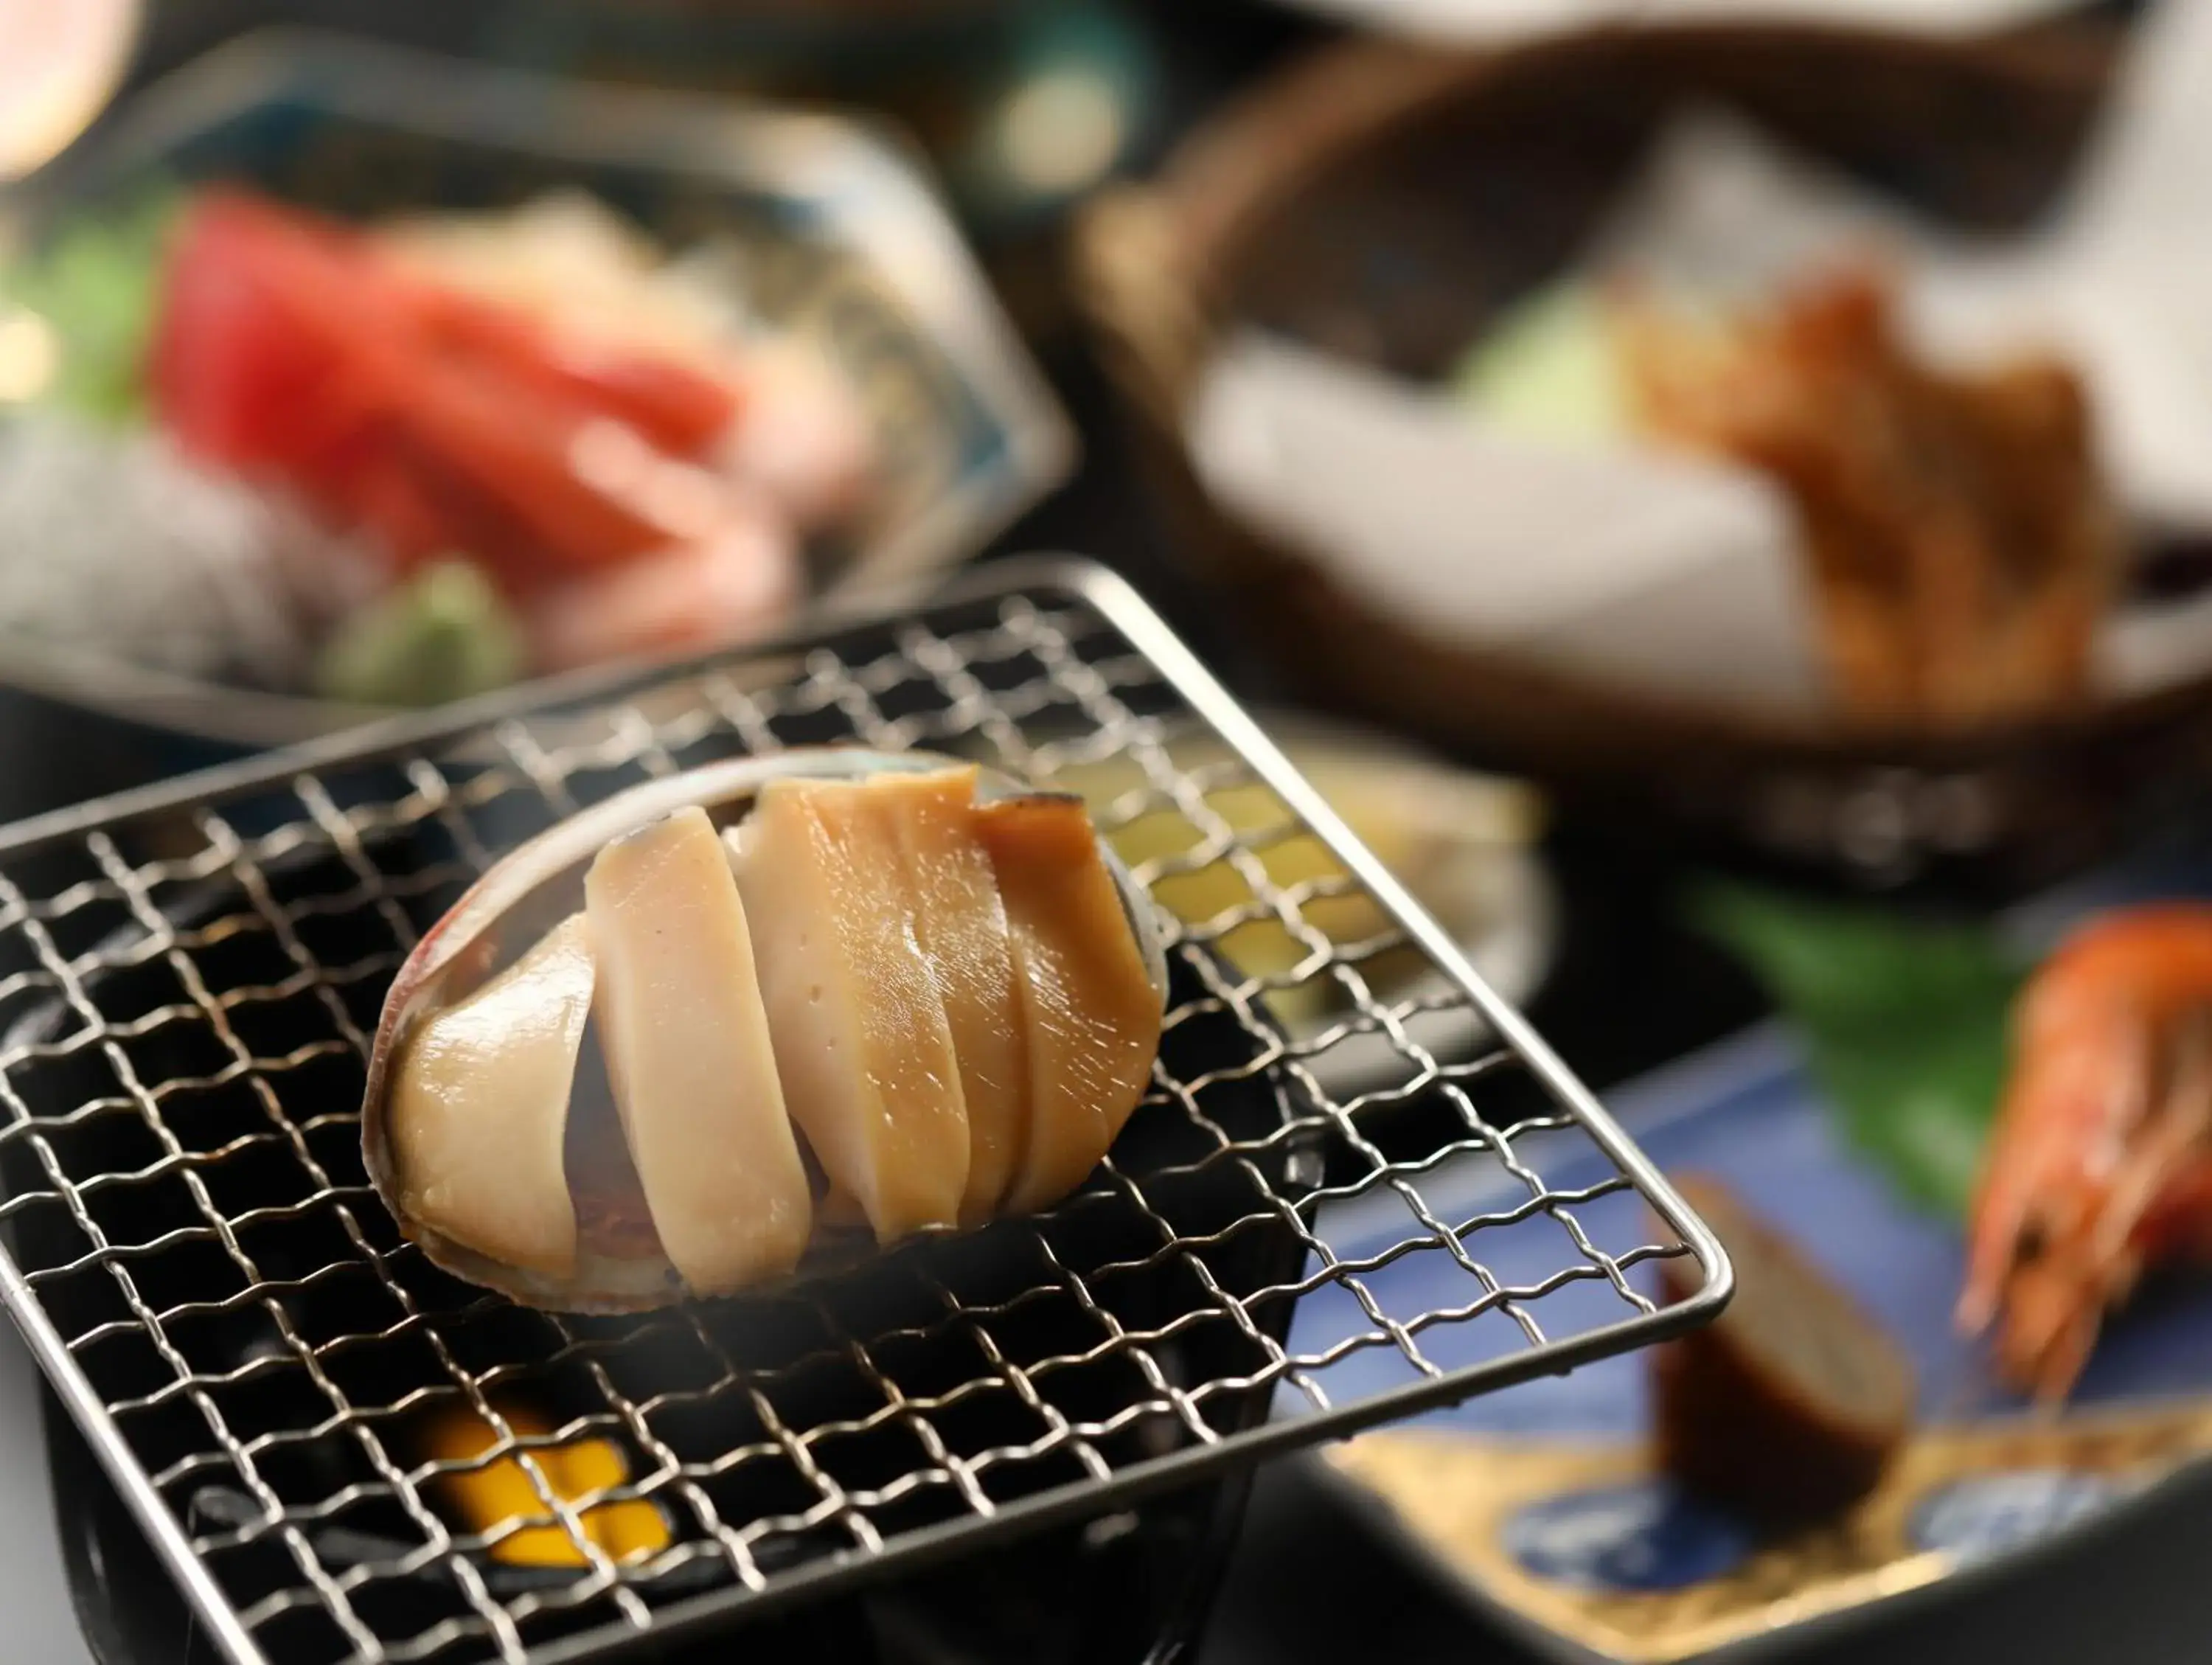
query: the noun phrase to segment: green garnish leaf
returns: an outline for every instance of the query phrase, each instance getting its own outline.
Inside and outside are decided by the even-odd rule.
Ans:
[[[526,655],[520,626],[502,598],[478,568],[464,560],[450,558],[426,567],[347,620],[324,647],[314,672],[316,690],[325,697],[368,705],[425,706],[443,703],[504,686],[524,673]]]
[[[1911,1200],[1954,1218],[1964,1217],[2004,1079],[2009,1013],[2024,973],[1985,927],[1912,921],[1881,908],[1812,901],[1731,884],[1708,888],[1692,899],[1694,921],[1747,963],[1803,1038],[1812,1073],[1852,1144]]]
[[[21,307],[50,331],[55,354],[52,378],[35,398],[100,422],[121,425],[143,421],[148,414],[143,369],[156,307],[165,246],[182,199],[173,186],[147,187],[124,202],[78,212],[0,270],[0,315]]]

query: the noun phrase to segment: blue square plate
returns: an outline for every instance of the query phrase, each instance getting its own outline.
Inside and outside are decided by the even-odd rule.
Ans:
[[[1978,1352],[1951,1323],[1964,1261],[1958,1228],[1905,1204],[1847,1142],[1820,1103],[1788,1030],[1770,1023],[1687,1059],[1613,1095],[1612,1108],[1662,1170],[1717,1176],[1850,1291],[1911,1355],[1920,1380],[1920,1427],[1875,1495],[1838,1524],[1784,1539],[1763,1538],[1746,1522],[1681,1493],[1651,1471],[1646,1360],[1629,1355],[1504,1391],[1355,1440],[1328,1453],[1322,1465],[1382,1525],[1463,1589],[1565,1658],[1665,1661],[1749,1650],[1797,1629],[1955,1576],[2002,1577],[2023,1550],[2066,1534],[2212,1450],[2212,1281],[2182,1279],[2150,1289],[2111,1321],[2063,1416],[2039,1417],[1995,1382]],[[1528,1194],[1507,1161],[1486,1155],[1423,1187],[1441,1217],[1489,1217],[1480,1279],[1444,1255],[1409,1255],[1364,1279],[1393,1310],[1422,1310],[1492,1294],[1492,1315],[1422,1344],[1444,1369],[1527,1345],[1510,1295],[1559,1267],[1557,1233],[1578,1229],[1600,1248],[1639,1242],[1638,1202],[1619,1192],[1592,1195],[1560,1216],[1519,1210]],[[2014,922],[2026,945],[2097,907],[2153,896],[2212,894],[2212,869],[2194,857],[2102,879],[2028,911]],[[1291,1350],[1310,1356],[1368,1327],[1350,1297],[1328,1289],[1301,1304]],[[1559,1189],[1601,1185],[1606,1176],[1529,1140],[1513,1152]],[[1394,1350],[1370,1347],[1354,1356],[1375,1392],[1411,1371]],[[1577,1299],[1608,1306],[1616,1296],[1596,1281],[1545,1294],[1542,1311],[1571,1320]],[[1370,1199],[1377,1246],[1403,1236],[1387,1199]],[[1336,1241],[1363,1242],[1355,1222],[1337,1221]]]

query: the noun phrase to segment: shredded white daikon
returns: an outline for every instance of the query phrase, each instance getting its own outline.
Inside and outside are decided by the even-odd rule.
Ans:
[[[157,432],[109,433],[44,410],[0,425],[0,631],[25,635],[49,645],[76,645],[121,660],[181,675],[235,678],[276,689],[295,686],[303,674],[317,617],[344,599],[330,592],[345,567],[334,540],[285,505],[191,464]]]

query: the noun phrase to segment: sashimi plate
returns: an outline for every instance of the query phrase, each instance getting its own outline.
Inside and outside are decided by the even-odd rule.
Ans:
[[[1645,1360],[1625,1355],[1411,1420],[1331,1449],[1317,1466],[1370,1520],[1475,1601],[1566,1660],[1668,1661],[1754,1651],[1796,1630],[2004,1559],[2072,1532],[2212,1451],[2212,1280],[2180,1275],[2148,1287],[2112,1322],[2063,1414],[2039,1414],[1996,1380],[1982,1352],[1952,1324],[1964,1253],[1957,1225],[1904,1200],[1821,1103],[1789,1030],[1769,1023],[1610,1095],[1611,1107],[1662,1171],[1716,1176],[1853,1293],[1913,1358],[1921,1388],[1917,1431],[1875,1494],[1840,1520],[1791,1535],[1766,1536],[1727,1510],[1685,1494],[1653,1470]],[[1560,1232],[1578,1229],[1598,1250],[1617,1253],[1643,1241],[1638,1200],[1605,1188],[1606,1170],[1545,1152],[1541,1133],[1510,1140],[1515,1164],[1487,1152],[1424,1181],[1423,1193],[1448,1223],[1485,1222],[1468,1244],[1486,1278],[1445,1252],[1407,1254],[1362,1276],[1385,1309],[1492,1303],[1483,1318],[1420,1340],[1425,1356],[1447,1370],[1529,1345],[1512,1298],[1555,1272]],[[1291,1352],[1310,1357],[1370,1328],[1352,1297],[1333,1285],[1300,1303]],[[1597,1278],[1541,1292],[1546,1322],[1618,1303],[1610,1285]],[[1528,1194],[1512,1170],[1523,1161],[1562,1191],[1589,1188],[1589,1199],[1511,1218]],[[1378,1376],[1362,1393],[1411,1378],[1414,1369],[1396,1349],[1367,1346],[1352,1355]],[[1365,1199],[1377,1251],[1403,1237],[1389,1195]],[[1647,1295],[1657,1288],[1648,1262],[1620,1274]],[[1359,1244],[1366,1236],[1339,1219],[1331,1238]],[[2080,912],[2079,898],[2028,923]]]

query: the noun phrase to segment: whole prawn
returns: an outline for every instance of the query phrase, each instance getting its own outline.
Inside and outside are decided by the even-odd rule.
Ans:
[[[2085,1364],[2105,1312],[2125,1298],[2147,1266],[2182,1259],[2212,1259],[2212,904],[2159,903],[2104,915],[2068,939],[2033,976],[2015,1008],[2009,1076],[1970,1215],[1967,1271],[1958,1312],[1962,1327],[1977,1333],[1994,1327],[1995,1358],[2007,1377],[2048,1402],[2064,1397]]]

